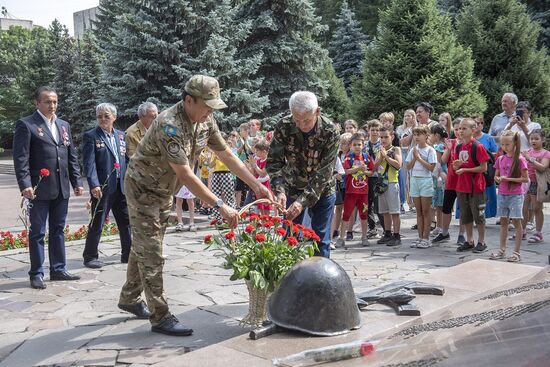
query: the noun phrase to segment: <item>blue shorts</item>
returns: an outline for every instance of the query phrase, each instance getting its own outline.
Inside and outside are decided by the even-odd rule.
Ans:
[[[417,177],[413,176],[410,180],[410,196],[414,198],[415,197],[432,197],[434,194],[434,189],[432,177]]]
[[[506,195],[498,194],[497,199],[497,217],[505,217],[513,219],[523,219],[523,214],[522,212],[524,199],[524,195],[520,194]]]

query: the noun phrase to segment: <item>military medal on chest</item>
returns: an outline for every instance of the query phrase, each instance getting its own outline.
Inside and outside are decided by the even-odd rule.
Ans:
[[[67,131],[65,127],[66,126],[61,126],[62,128],[62,135],[63,143],[65,146],[69,146],[70,144],[69,136]]]
[[[96,139],[96,148],[101,149],[99,148],[104,148],[105,146],[104,142],[99,139]]]
[[[120,154],[124,155],[126,152],[126,143],[123,135],[118,135],[119,139],[119,144],[120,146],[119,151],[120,149]]]
[[[38,134],[41,138],[42,137],[44,136],[44,132],[42,128],[40,127],[37,128],[38,132]]]

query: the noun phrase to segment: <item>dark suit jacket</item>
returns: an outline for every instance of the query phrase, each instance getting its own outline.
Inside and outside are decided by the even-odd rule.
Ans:
[[[103,186],[106,182],[108,176],[109,178],[107,184],[103,189],[104,194],[113,194],[117,188],[117,171],[113,172],[113,167],[116,162],[114,154],[118,154],[120,164],[119,177],[122,192],[124,192],[124,175],[126,171],[127,162],[126,151],[126,145],[124,132],[113,128],[113,132],[116,143],[116,151],[112,150],[105,134],[99,126],[90,130],[86,131],[83,137],[83,145],[82,152],[83,156],[84,172],[87,178],[90,189]],[[113,173],[109,176],[112,171]]]
[[[50,170],[50,176],[44,178],[37,189],[35,194],[38,200],[54,200],[60,195],[65,199],[69,198],[70,192],[69,181],[73,188],[82,186],[82,184],[76,151],[73,142],[69,124],[65,121],[58,118],[55,122],[58,130],[58,143],[55,142],[46,122],[36,111],[33,115],[27,116],[17,121],[13,141],[13,157],[16,176],[20,190],[35,186],[39,179],[39,173],[42,168]]]

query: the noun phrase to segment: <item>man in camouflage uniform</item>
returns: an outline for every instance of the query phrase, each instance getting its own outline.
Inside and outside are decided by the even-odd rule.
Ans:
[[[189,335],[194,331],[182,325],[177,318],[170,313],[164,294],[162,274],[164,259],[162,255],[162,243],[172,204],[172,197],[182,184],[203,201],[218,208],[230,227],[235,227],[238,221],[238,213],[213,194],[192,171],[192,166],[203,148],[210,147],[227,167],[255,190],[258,196],[272,199],[270,192],[251,175],[243,164],[230,150],[221,136],[212,114],[213,110],[227,107],[220,98],[218,81],[213,78],[196,74],[186,83],[182,101],[161,113],[147,131],[130,162],[125,178],[126,195],[132,231],[133,242],[127,270],[127,279],[120,295],[119,308],[132,313],[141,318],[149,318],[152,325],[152,331],[172,335]],[[143,290],[147,304],[140,298]]]
[[[330,257],[330,230],[335,200],[335,185],[333,174],[338,146],[338,137],[334,124],[327,118],[320,114],[317,99],[313,93],[301,91],[293,94],[289,102],[291,115],[283,118],[275,127],[266,166],[271,182],[271,187],[279,203],[288,208],[287,218],[299,223],[303,220],[304,209],[308,206],[311,219],[311,227],[321,239],[317,255]]]

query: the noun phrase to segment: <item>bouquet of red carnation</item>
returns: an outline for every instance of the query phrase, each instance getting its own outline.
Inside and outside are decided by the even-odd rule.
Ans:
[[[36,195],[34,194],[39,186],[44,177],[50,177],[50,172],[47,168],[43,168],[39,170],[39,179],[37,183],[33,188],[33,197],[32,199],[22,198],[20,206],[22,209],[22,213],[19,217],[25,227],[27,232],[29,228],[29,212],[32,207],[32,201]]]
[[[308,257],[313,256],[320,238],[313,230],[280,218],[266,215],[249,214],[245,212],[241,214],[242,221],[236,229],[220,230],[220,223],[213,223],[217,227],[219,235],[208,234],[203,238],[208,248],[218,251],[218,255],[225,259],[224,267],[233,270],[230,280],[244,279],[250,281],[254,288],[264,289],[271,293],[279,284],[282,278],[295,264]]]

